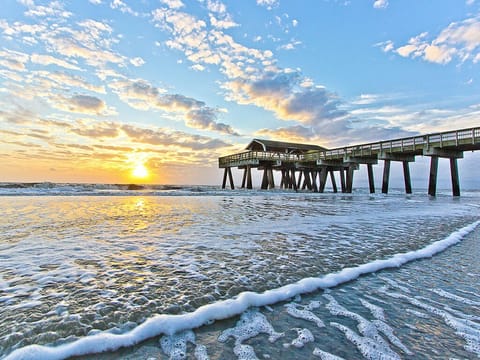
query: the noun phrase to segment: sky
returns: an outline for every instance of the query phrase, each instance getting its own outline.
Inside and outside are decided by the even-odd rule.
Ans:
[[[254,138],[311,143],[330,148],[429,133],[480,126],[480,0],[407,1],[403,0],[246,0],[228,1],[206,0],[3,0],[0,21],[0,181],[31,181],[117,183],[144,182],[163,184],[219,184],[221,180],[217,157],[241,151]],[[466,172],[469,179],[479,178],[473,170],[480,157],[476,152],[459,161],[460,173]]]

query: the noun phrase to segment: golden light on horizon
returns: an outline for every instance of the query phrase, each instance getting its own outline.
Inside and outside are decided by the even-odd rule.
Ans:
[[[139,163],[141,164],[137,164],[131,173],[132,177],[139,179],[145,179],[149,176],[149,172],[148,170],[143,163]]]

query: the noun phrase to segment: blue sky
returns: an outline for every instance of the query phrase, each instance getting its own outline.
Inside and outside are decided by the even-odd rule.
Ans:
[[[160,183],[218,183],[217,157],[242,149],[254,137],[313,143],[330,147],[478,126],[480,110],[480,2],[473,0],[414,1],[256,0],[228,1],[196,0],[91,0],[75,1],[3,0],[0,22],[0,181],[58,181],[127,182],[133,168],[143,164],[151,173],[149,181]]]

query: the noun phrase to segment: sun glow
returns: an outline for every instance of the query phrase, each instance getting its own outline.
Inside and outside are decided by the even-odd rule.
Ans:
[[[149,172],[148,169],[143,165],[145,164],[137,164],[133,170],[132,172],[132,176],[139,179],[144,179],[148,177],[149,176]]]

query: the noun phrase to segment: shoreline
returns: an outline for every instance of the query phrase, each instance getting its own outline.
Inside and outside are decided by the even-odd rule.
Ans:
[[[322,289],[326,289],[350,282],[365,274],[370,274],[384,269],[397,268],[412,261],[431,257],[458,243],[466,236],[478,227],[480,220],[452,233],[446,238],[438,241],[419,250],[395,255],[386,260],[378,260],[352,268],[346,268],[338,273],[329,274],[320,278],[309,278],[260,294],[249,292],[239,294],[236,298],[218,302],[200,307],[194,312],[181,315],[159,315],[144,322],[128,333],[117,335],[103,333],[82,338],[74,342],[53,348],[34,345],[16,350],[7,356],[7,360],[32,358],[58,359],[107,351],[127,346],[132,346],[151,338],[164,334],[170,335],[183,330],[197,328],[214,320],[228,319],[237,316],[253,306],[260,307],[279,303],[301,294],[308,293]]]

